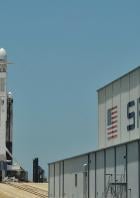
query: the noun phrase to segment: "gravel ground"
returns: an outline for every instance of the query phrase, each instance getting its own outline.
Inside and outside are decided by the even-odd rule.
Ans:
[[[34,195],[25,191],[18,189],[14,187],[10,186],[9,185],[0,183],[0,198],[39,198],[39,196]],[[47,184],[38,184],[30,183],[26,183],[27,187],[29,184],[29,186],[33,186],[41,189],[47,190]]]

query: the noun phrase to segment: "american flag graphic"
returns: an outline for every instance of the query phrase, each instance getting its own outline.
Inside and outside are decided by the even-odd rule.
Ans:
[[[107,115],[107,136],[108,140],[112,139],[117,137],[118,133],[117,126],[118,128],[117,124],[118,120],[118,115],[117,106],[115,106],[113,107],[109,109],[108,108]]]

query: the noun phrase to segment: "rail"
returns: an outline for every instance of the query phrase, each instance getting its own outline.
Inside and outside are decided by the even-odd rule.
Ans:
[[[20,183],[9,182],[5,182],[5,184],[9,185],[15,188],[18,188],[19,189],[35,195],[41,198],[48,198],[48,191],[35,187]]]

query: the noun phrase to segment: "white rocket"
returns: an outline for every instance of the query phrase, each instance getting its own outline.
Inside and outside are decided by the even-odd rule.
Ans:
[[[7,85],[6,87],[7,81],[7,63],[8,65],[7,58],[7,54],[5,49],[1,48],[0,49],[0,161],[5,161],[6,159],[6,128],[7,112]]]

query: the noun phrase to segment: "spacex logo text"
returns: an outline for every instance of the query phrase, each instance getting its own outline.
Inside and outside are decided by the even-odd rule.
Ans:
[[[138,99],[130,101],[127,104],[126,114],[125,115],[127,116],[128,124],[126,125],[127,131],[130,131],[135,130],[135,129],[140,127],[140,96]],[[113,107],[108,109],[107,112],[107,137],[109,140],[117,137],[118,135],[118,109],[117,105]]]
[[[140,98],[136,99],[138,100],[133,100],[129,102],[128,101],[127,108],[127,117],[130,122],[131,120],[131,124],[127,125],[127,130],[130,131],[135,129],[136,127],[139,128],[140,120]]]

